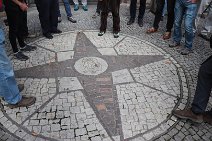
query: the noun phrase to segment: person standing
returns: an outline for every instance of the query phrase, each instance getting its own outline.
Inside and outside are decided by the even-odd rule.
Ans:
[[[185,43],[184,47],[181,51],[182,56],[183,55],[187,55],[192,52],[192,46],[194,37],[194,33],[193,31],[194,23],[193,25],[196,16],[197,10],[197,4],[198,0],[176,0],[175,9],[175,16],[174,27],[173,42],[169,44],[169,47],[173,48],[178,46],[179,48],[182,37],[182,31],[181,25],[184,17],[185,23]]]
[[[175,4],[175,0],[167,0],[167,14],[168,12],[167,18],[166,31],[163,36],[164,41],[165,40],[171,38],[171,31],[173,27],[175,17],[174,16],[174,10]],[[165,0],[156,0],[156,4],[157,6],[155,14],[155,18],[154,20],[153,27],[149,28],[146,33],[148,34],[153,33],[158,31],[159,25],[160,22],[163,15],[163,11],[165,3]]]
[[[101,21],[100,32],[98,34],[98,36],[102,36],[106,32],[107,24],[107,20],[108,14],[110,10],[109,10],[111,7],[111,10],[113,18],[113,30],[114,38],[118,38],[119,37],[120,27],[120,18],[119,14],[120,4],[120,0],[103,0],[102,3]]]
[[[78,22],[73,18],[70,5],[69,0],[63,0],[63,2],[67,16],[67,18],[70,22],[74,23]],[[61,16],[60,9],[58,9],[58,22],[61,22],[62,20]]]
[[[136,16],[137,1],[138,0],[131,0],[130,7],[130,19],[127,23],[127,25],[130,25],[134,23]],[[146,0],[140,0],[140,5],[139,9],[138,22],[139,26],[142,27],[143,25],[143,18],[145,13],[146,5]]]
[[[58,34],[63,32],[61,31],[57,28],[58,24],[58,14],[59,4],[58,0],[35,0],[35,2],[37,9],[39,13],[39,17],[43,34],[46,38],[51,39],[53,38],[52,34]]]
[[[23,12],[26,12],[28,8],[27,4],[23,1],[15,0],[6,0],[4,1],[5,7],[5,9],[8,21],[9,29],[9,39],[13,50],[14,56],[18,59],[22,61],[25,61],[29,59],[30,58],[22,53],[25,51],[32,51],[36,50],[36,48],[35,46],[27,45],[24,41],[24,30],[23,32],[24,26],[23,28],[24,22],[24,16]],[[18,48],[16,40],[17,39],[19,43],[20,49]]]
[[[82,7],[84,11],[88,11],[87,4],[87,0],[82,0]],[[79,0],[73,0],[74,4],[74,11],[77,11],[79,8]]]
[[[0,28],[0,83],[0,96],[3,97],[4,101],[5,101],[8,103],[8,107],[13,108],[30,106],[34,104],[36,100],[36,98],[31,96],[32,97],[22,96],[20,93],[20,91],[18,87],[14,76],[14,72],[12,68],[11,64],[8,57],[7,56],[4,48],[5,44],[5,39],[3,31],[1,27]],[[23,87],[22,89],[24,89]]]

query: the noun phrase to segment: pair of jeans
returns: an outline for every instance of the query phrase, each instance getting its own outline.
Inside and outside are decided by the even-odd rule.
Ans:
[[[120,0],[103,0],[102,2],[102,6],[101,21],[100,31],[101,31],[105,32],[107,27],[107,21],[108,13],[111,11],[109,10],[111,7],[111,10],[113,18],[113,32],[115,33],[120,31],[120,18],[119,14],[120,4]]]
[[[175,0],[167,0],[167,14],[168,12],[167,19],[166,30],[167,32],[171,32],[172,28],[173,28],[174,20],[174,14]],[[157,29],[159,28],[159,24],[161,20],[162,14],[163,16],[163,11],[165,3],[165,0],[156,0],[157,8],[156,7],[155,17],[153,25],[154,28]]]
[[[87,5],[87,0],[81,0],[83,6]],[[74,4],[78,4],[79,6],[79,0],[73,0]]]
[[[186,0],[176,0],[175,9],[175,14],[174,29],[174,33],[173,40],[178,43],[180,43],[182,38],[182,33],[181,28],[183,17],[185,21],[185,47],[189,49],[193,48],[192,47],[194,37],[193,26],[194,21],[196,16],[197,7],[197,3],[193,3],[189,2]]]
[[[69,0],[63,0],[63,2],[67,16],[68,17],[72,17],[71,9],[70,5]],[[61,17],[60,9],[58,9],[58,17]]]
[[[134,21],[136,16],[137,1],[138,0],[131,0],[130,9],[130,19]],[[146,7],[146,0],[140,0],[140,4],[139,11],[138,20],[142,20],[145,13]]]
[[[19,102],[22,98],[18,89],[16,81],[14,76],[14,72],[12,68],[11,64],[8,57],[7,56],[4,48],[5,44],[5,39],[3,31],[0,26],[0,96],[4,98],[7,103],[11,104],[15,104]]]
[[[192,105],[192,111],[197,114],[201,114],[204,113],[208,103],[210,97],[212,86],[212,56],[210,56],[201,66],[199,70],[197,83],[196,90],[194,98]],[[212,115],[212,110],[211,108],[210,114]],[[212,37],[211,40],[212,42]]]
[[[58,0],[35,0],[35,2],[37,9],[39,13],[39,17],[42,29],[42,31],[44,35],[48,33],[52,33],[50,32],[55,31],[57,30],[58,22],[58,14],[59,4]]]
[[[24,24],[25,26],[24,21],[24,16],[26,16],[24,12],[22,11],[20,10],[22,9],[14,10],[10,9],[6,7],[7,21],[8,19],[9,29],[9,40],[12,47],[14,53],[17,53],[19,50],[17,44],[16,39],[18,40],[19,44],[20,47],[24,47],[26,45],[24,41],[24,37],[23,37],[25,33],[23,32],[26,32],[22,29],[25,29]]]

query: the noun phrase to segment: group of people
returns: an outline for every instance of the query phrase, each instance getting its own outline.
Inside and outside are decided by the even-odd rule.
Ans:
[[[181,54],[185,55],[190,53],[192,48],[192,44],[194,37],[193,26],[196,15],[198,0],[167,0],[167,8],[168,16],[166,28],[166,31],[163,36],[163,39],[169,39],[171,36],[171,31],[174,25],[173,42],[169,47],[176,47],[180,45],[182,37],[181,26],[183,18],[185,19],[185,46]],[[27,25],[27,12],[28,6],[25,0],[4,0],[5,9],[7,16],[9,27],[9,38],[15,57],[20,60],[24,61],[28,59],[28,56],[24,55],[23,52],[36,50],[36,46],[27,45],[23,39],[29,36]],[[174,110],[173,114],[180,118],[189,119],[195,122],[200,122],[205,121],[212,124],[212,111],[204,113],[210,96],[212,85],[212,57],[211,57],[205,61],[200,68],[198,76],[198,81],[196,89],[196,93],[192,104],[192,108],[183,110]],[[35,97],[31,97],[21,96],[20,92],[24,89],[23,85],[17,85],[12,67],[4,49],[5,42],[3,30],[0,28],[0,94],[9,105],[12,108],[27,106],[29,106],[35,103],[36,99]],[[34,0],[39,13],[39,17],[43,34],[46,38],[51,39],[53,38],[52,34],[57,34],[62,32],[58,28],[58,23],[61,16],[60,15],[58,0]],[[119,17],[120,0],[99,0],[98,3],[96,12],[100,15],[101,13],[101,24],[98,36],[103,36],[106,31],[108,13],[111,12],[113,17],[113,33],[115,38],[119,38],[120,26],[120,15]],[[161,21],[165,0],[156,0],[156,8],[153,26],[145,32],[149,34],[157,32],[159,27],[159,22]],[[136,6],[137,0],[131,0],[130,9],[130,18],[127,25],[131,25],[135,22],[136,14]],[[146,7],[146,0],[140,0],[140,5],[138,19],[138,24],[141,28],[143,25],[143,19]],[[68,20],[76,24],[76,21],[72,17],[69,1],[67,0],[63,0],[67,14]],[[208,20],[206,26],[208,31],[211,32],[211,13],[212,9],[209,9]],[[83,9],[87,11],[87,1],[83,0]],[[79,10],[79,4],[75,1],[74,10]],[[210,48],[212,45],[212,37],[210,37]],[[18,41],[20,48],[17,47],[16,38]]]

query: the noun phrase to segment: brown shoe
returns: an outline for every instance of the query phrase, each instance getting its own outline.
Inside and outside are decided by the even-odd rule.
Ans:
[[[36,99],[35,97],[30,97],[22,96],[22,99],[16,104],[8,104],[7,106],[11,108],[11,109],[21,107],[25,107],[33,105],[35,103]]]
[[[188,119],[194,122],[199,123],[203,122],[203,115],[202,114],[198,114],[198,115],[192,112],[191,107],[190,109],[178,110],[174,110],[172,113],[177,117],[183,119]]]
[[[23,91],[24,87],[24,84],[18,84],[18,86],[19,92]]]
[[[203,121],[210,124],[211,126],[212,124],[212,116],[206,112],[207,113],[203,114]]]

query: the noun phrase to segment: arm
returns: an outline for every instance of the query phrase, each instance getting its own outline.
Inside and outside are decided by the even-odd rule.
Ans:
[[[18,0],[11,0],[20,7],[22,11],[27,11],[28,7],[26,3],[22,2],[21,2]]]

